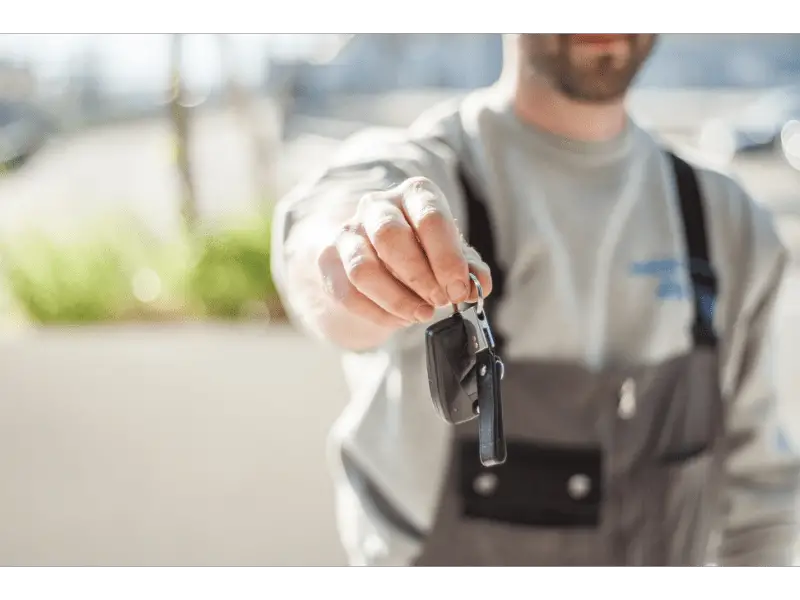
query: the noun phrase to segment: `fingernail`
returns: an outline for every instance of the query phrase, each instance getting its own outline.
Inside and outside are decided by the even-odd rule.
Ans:
[[[431,300],[435,307],[441,307],[447,305],[449,302],[445,293],[442,289],[438,288],[431,294]]]
[[[429,321],[433,316],[434,312],[434,308],[429,305],[425,303],[421,303],[416,309],[414,315],[415,318],[418,322],[423,323]]]
[[[447,286],[447,291],[449,299],[453,303],[458,303],[462,302],[466,299],[468,290],[464,282],[458,281],[449,283]]]

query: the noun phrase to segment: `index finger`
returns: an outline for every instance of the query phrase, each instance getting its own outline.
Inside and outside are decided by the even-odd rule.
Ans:
[[[432,270],[439,284],[446,292],[451,303],[460,303],[466,301],[470,292],[470,281],[468,277],[468,263],[462,251],[460,235],[447,202],[438,186],[424,178],[414,178],[407,181],[402,192],[402,205],[406,218],[414,230],[420,243],[424,250]]]

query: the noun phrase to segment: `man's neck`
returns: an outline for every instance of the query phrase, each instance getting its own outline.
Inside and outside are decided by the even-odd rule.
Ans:
[[[614,138],[622,132],[627,120],[623,99],[610,104],[591,104],[575,102],[550,87],[530,80],[516,83],[514,95],[514,109],[517,116],[521,121],[562,137],[583,141],[606,141]]]

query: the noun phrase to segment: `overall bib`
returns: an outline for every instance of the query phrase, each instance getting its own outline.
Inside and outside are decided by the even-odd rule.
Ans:
[[[479,463],[475,422],[456,426],[450,461],[433,526],[426,535],[417,566],[528,565],[703,565],[719,506],[722,469],[725,408],[719,385],[717,341],[711,321],[718,287],[709,256],[702,198],[693,168],[670,153],[677,183],[694,303],[691,350],[660,363],[619,370],[592,371],[577,364],[506,360],[502,387],[505,430],[508,442],[507,463],[488,469]],[[490,321],[504,293],[504,273],[498,262],[487,208],[462,168],[461,181],[468,208],[468,239],[492,270],[494,289],[486,304]],[[503,336],[495,329],[498,352],[503,358]]]

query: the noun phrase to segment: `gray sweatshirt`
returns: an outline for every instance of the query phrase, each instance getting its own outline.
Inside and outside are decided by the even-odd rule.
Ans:
[[[565,140],[520,122],[512,112],[508,93],[500,86],[478,91],[427,112],[407,131],[372,129],[349,139],[325,171],[301,185],[279,204],[274,224],[273,265],[275,280],[292,317],[303,326],[308,299],[297,293],[285,268],[284,248],[294,226],[325,202],[355,205],[363,193],[388,187],[419,174],[435,181],[445,194],[457,221],[467,218],[455,169],[455,148],[466,143],[477,163],[473,166],[494,215],[499,257],[507,267],[506,294],[492,325],[505,336],[507,357],[512,360],[567,360],[595,369],[662,361],[687,349],[691,342],[684,326],[692,309],[686,273],[681,268],[684,249],[672,175],[664,153],[650,135],[630,121],[623,134],[608,142],[592,143]],[[725,502],[710,558],[720,564],[791,564],[796,531],[795,511],[800,461],[782,445],[769,353],[772,310],[787,259],[769,216],[730,177],[698,166],[707,214],[711,251],[722,288],[714,316],[721,343],[721,387],[729,403],[728,434],[748,441],[726,460]],[[361,353],[342,352],[342,363],[351,391],[351,401],[330,435],[330,453],[341,536],[352,564],[409,565],[420,550],[420,542],[380,517],[342,466],[343,453],[376,483],[404,518],[423,532],[431,527],[443,478],[452,431],[433,411],[427,382],[423,324],[399,332],[382,347]],[[449,314],[443,309],[433,319]]]

